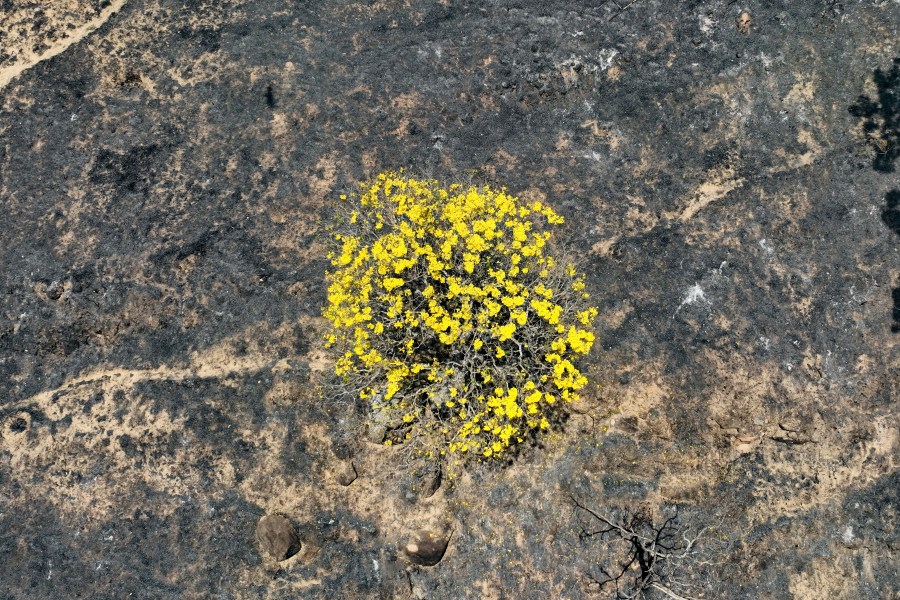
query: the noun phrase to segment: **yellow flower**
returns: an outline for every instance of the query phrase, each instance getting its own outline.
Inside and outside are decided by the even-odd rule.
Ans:
[[[509,339],[514,334],[516,330],[516,326],[512,323],[507,323],[507,324],[497,327],[496,332],[499,341],[505,341]]]
[[[571,326],[568,331],[567,340],[572,349],[576,352],[583,354],[588,353],[592,346],[595,338],[594,334],[590,332],[582,330],[578,330],[573,326]]]
[[[577,318],[582,325],[588,326],[597,315],[599,313],[595,307],[590,307],[583,311],[578,312],[576,315]]]
[[[387,290],[390,291],[404,284],[404,280],[399,278],[390,277],[382,279],[382,283],[383,287]]]
[[[591,350],[595,339],[591,328],[598,311],[584,304],[586,296],[584,279],[571,264],[559,265],[550,252],[550,227],[564,220],[543,202],[524,203],[502,189],[454,184],[448,187],[389,171],[360,186],[356,193],[340,195],[347,217],[336,222],[332,248],[328,250],[327,304],[322,313],[332,327],[324,336],[325,346],[335,349],[335,371],[369,406],[404,426],[402,434],[384,442],[388,446],[412,440],[425,433],[444,440],[442,447],[422,449],[422,456],[453,455],[493,460],[524,439],[524,429],[547,430],[559,405],[575,400],[588,381],[572,361]],[[455,370],[438,359],[444,354],[463,357]]]

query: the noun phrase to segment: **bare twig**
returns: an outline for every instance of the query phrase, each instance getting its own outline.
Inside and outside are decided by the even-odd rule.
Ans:
[[[621,9],[620,10],[610,17],[609,21],[611,21],[623,13],[634,4],[639,0],[631,0],[629,3],[624,6],[619,8]]]
[[[680,527],[677,513],[665,519],[660,525],[656,525],[648,512],[626,510],[617,519],[589,507],[570,495],[572,504],[602,526],[596,529],[583,527],[579,537],[583,540],[598,538],[613,546],[624,546],[624,559],[611,565],[602,561],[598,566],[601,576],[587,575],[589,581],[600,589],[610,585],[615,589],[615,597],[619,600],[628,600],[640,597],[652,588],[675,600],[693,600],[681,590],[689,587],[680,580],[698,559],[697,542],[706,529],[692,537]]]

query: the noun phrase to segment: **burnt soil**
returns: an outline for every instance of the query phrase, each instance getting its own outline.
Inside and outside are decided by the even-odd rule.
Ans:
[[[900,599],[900,409],[900,5],[895,1],[712,2],[505,0],[482,2],[163,0],[0,2],[0,598],[611,598],[612,587],[597,588],[602,540],[578,536],[587,522],[572,498],[610,516],[638,508],[657,519],[676,510],[684,531],[703,532],[694,555],[670,583],[692,598]],[[379,171],[399,167],[447,181],[468,178],[504,185],[523,198],[544,200],[567,218],[559,240],[580,258],[600,314],[599,342],[585,364],[594,384],[551,437],[504,466],[473,468],[425,498],[397,450],[368,443],[352,433],[359,416],[325,390],[331,363],[321,344],[325,262],[321,227],[340,195]],[[301,552],[275,566],[261,555],[253,536],[259,517],[274,512],[290,518],[301,538]],[[398,549],[419,530],[452,530],[449,547],[436,567],[412,566]]]

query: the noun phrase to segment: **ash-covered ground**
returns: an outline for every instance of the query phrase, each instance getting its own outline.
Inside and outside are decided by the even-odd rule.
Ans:
[[[602,570],[627,561],[631,548],[613,537],[579,535],[602,528],[577,502],[614,521],[633,510],[657,527],[677,512],[677,533],[697,543],[646,598],[900,599],[900,4],[896,0],[771,2],[498,0],[482,2],[224,0],[0,1],[0,598],[497,598],[614,598]],[[452,482],[403,470],[398,452],[348,435],[359,417],[323,390],[331,364],[321,345],[325,261],[321,227],[341,194],[379,171],[401,167],[446,181],[470,178],[504,186],[524,198],[545,200],[568,219],[559,241],[580,257],[601,316],[599,342],[587,363],[595,384],[562,429],[503,468],[479,467]],[[254,534],[261,516],[285,515],[300,538],[299,552],[279,564],[262,555]],[[450,537],[446,553],[436,566],[417,566],[404,551],[420,530]],[[635,563],[620,582],[624,587],[643,571]]]

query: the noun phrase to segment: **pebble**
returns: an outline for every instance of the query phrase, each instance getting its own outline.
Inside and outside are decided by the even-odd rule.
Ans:
[[[277,561],[283,561],[297,553],[300,549],[301,544],[293,525],[286,517],[276,514],[263,516],[260,520],[255,531],[256,540],[263,554]]]
[[[374,444],[381,444],[384,440],[386,433],[386,428],[384,425],[377,423],[370,423],[367,428],[366,435],[366,440]]]
[[[346,487],[350,485],[358,478],[358,474],[353,463],[351,462],[341,462],[337,468],[335,476],[337,482],[341,485]]]
[[[442,482],[442,472],[440,466],[436,466],[427,472],[423,478],[422,482],[421,495],[422,498],[429,498],[435,494],[440,487]]]

